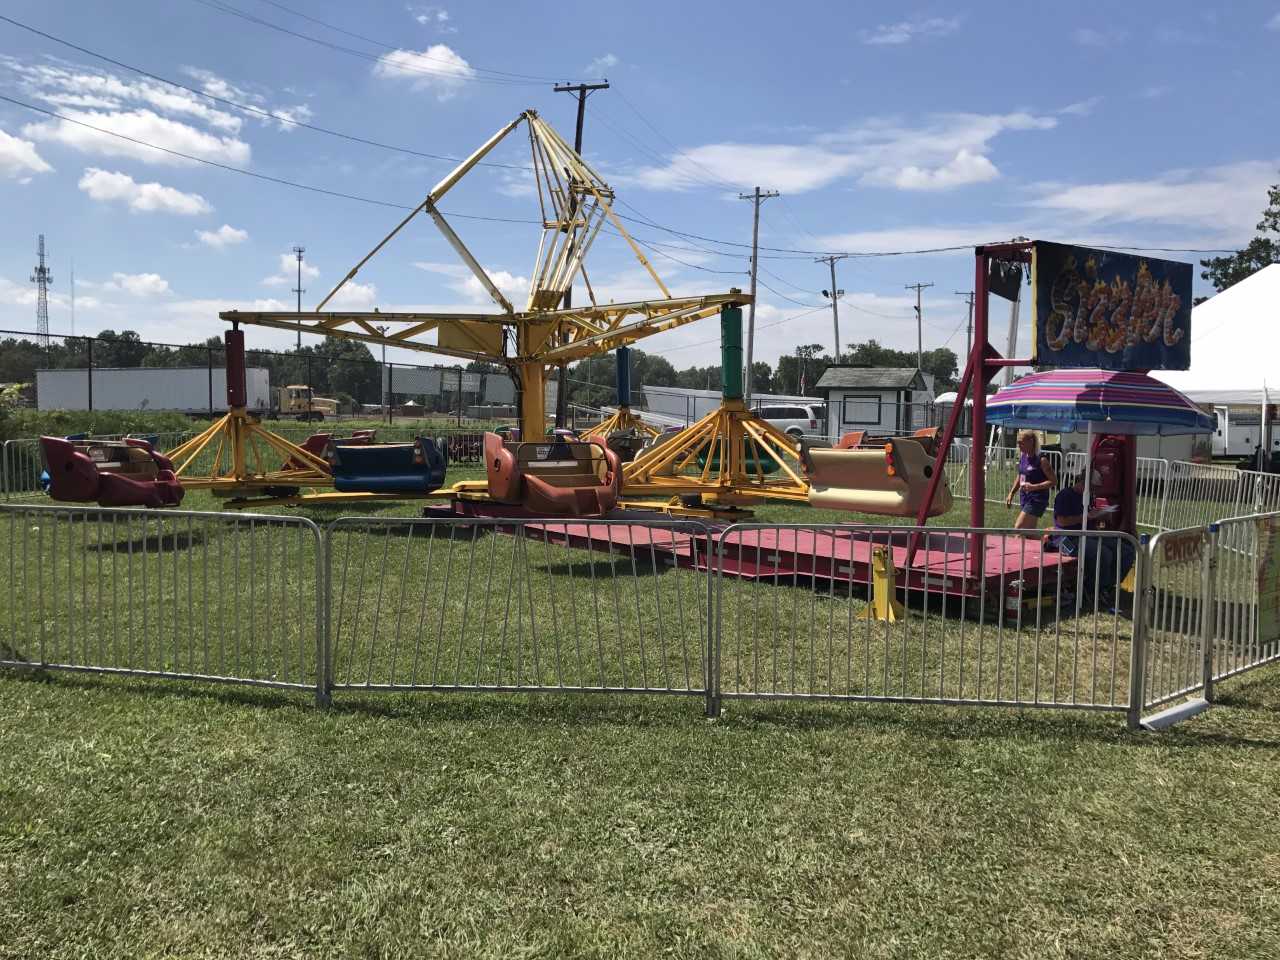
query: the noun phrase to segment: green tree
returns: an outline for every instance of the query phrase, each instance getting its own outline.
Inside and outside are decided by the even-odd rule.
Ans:
[[[325,389],[337,393],[346,394],[363,402],[379,402],[381,390],[381,375],[380,364],[375,359],[365,343],[341,338],[327,337],[320,348],[323,357],[322,364],[325,370],[327,383]],[[313,360],[312,365],[313,369],[320,365]]]
[[[1270,187],[1268,191],[1268,204],[1255,228],[1259,233],[1248,245],[1233,254],[1200,261],[1200,265],[1205,268],[1201,276],[1212,283],[1216,291],[1222,291],[1269,265],[1280,262],[1280,183]],[[1198,298],[1196,302],[1202,302],[1205,298]]]
[[[118,333],[109,329],[99,332],[97,341],[93,346],[95,366],[129,368],[142,366],[144,359],[151,351],[150,345],[142,342],[139,334],[131,330],[125,330]]]

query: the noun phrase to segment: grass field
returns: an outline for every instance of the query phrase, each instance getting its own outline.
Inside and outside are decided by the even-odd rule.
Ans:
[[[1216,709],[1164,735],[1127,733],[1116,714],[730,701],[716,722],[685,698],[583,694],[343,694],[318,711],[307,694],[72,674],[0,673],[0,957],[584,956],[1155,957],[1270,957],[1280,942],[1280,797],[1273,774],[1280,756],[1280,675],[1274,667],[1222,684]],[[597,632],[585,607],[565,607],[551,628],[544,614],[569,577],[618,576],[636,589],[599,605],[618,637],[671,635],[671,623],[699,620],[696,574],[617,568],[618,560],[566,549],[515,562],[510,536],[460,541],[428,559],[419,541],[348,533],[347,584],[369,577],[362,607],[346,607],[335,623],[336,678],[360,680],[362,666],[384,678],[415,663],[386,611],[409,610],[407,629],[427,623],[424,662],[452,663],[430,646],[435,619],[486,678],[550,678],[552,659]],[[76,655],[128,650],[171,669],[197,655],[183,640],[201,634],[239,650],[247,614],[280,630],[245,648],[308,681],[305,577],[265,576],[250,588],[234,553],[177,524],[111,536],[131,550],[88,550],[87,532],[72,530],[58,556],[59,589],[37,608],[29,583],[15,578],[0,595],[0,631],[18,619]],[[765,654],[812,640],[814,591],[784,584],[729,593],[744,625],[729,629]],[[950,628],[911,612],[901,659],[878,661],[893,686],[935,669],[930,639],[955,644]],[[541,613],[498,655],[498,610],[460,631],[461,608],[487,589]],[[149,579],[148,630],[133,610],[107,616],[113,593],[95,594],[99,564]],[[192,556],[211,558],[226,585],[210,632],[181,572]],[[688,654],[667,647],[660,657],[623,644],[609,669],[664,669],[679,687]],[[271,524],[256,532],[263,557],[304,572],[312,558]],[[775,522],[884,521],[769,504],[757,518]],[[31,537],[55,535],[0,523],[0,560]],[[419,506],[395,503],[374,513],[410,517]],[[183,507],[215,508],[215,498],[193,492]],[[352,508],[306,511],[322,525]],[[943,523],[964,524],[968,505],[960,500]],[[991,526],[1011,521],[1003,507],[987,506]],[[853,596],[836,609],[853,614],[864,602]]]
[[[545,697],[392,697],[315,710],[300,696],[110,680],[0,678],[0,957],[129,956],[476,956],[1269,957],[1280,940],[1280,841],[1274,770],[1280,755],[1280,685],[1273,671],[1227,685],[1220,708],[1160,737],[1127,733],[1112,718],[935,708],[739,706],[710,723],[669,700]]]

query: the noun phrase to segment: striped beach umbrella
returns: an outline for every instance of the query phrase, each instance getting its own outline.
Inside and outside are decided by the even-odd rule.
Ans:
[[[990,423],[1060,432],[1093,432],[1132,435],[1169,435],[1213,432],[1216,427],[1215,417],[1203,411],[1179,391],[1143,373],[1092,369],[1057,369],[1029,375],[1002,389],[987,400],[987,419]]]

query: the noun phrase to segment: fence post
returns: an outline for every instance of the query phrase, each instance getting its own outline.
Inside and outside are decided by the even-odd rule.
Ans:
[[[717,543],[717,539],[709,535],[706,537],[707,555],[707,663],[705,682],[705,715],[710,719],[718,718],[721,713],[720,665],[721,595],[723,552],[724,544],[722,535]]]
[[[317,555],[316,560],[317,587],[316,608],[317,643],[316,682],[316,705],[321,708],[328,707],[331,703],[332,680],[330,630],[331,562],[330,549],[330,530],[327,526],[324,530],[317,529],[316,542]]]
[[[1139,730],[1144,702],[1144,679],[1148,624],[1147,619],[1148,598],[1151,576],[1151,537],[1143,533],[1140,538],[1140,548],[1136,553],[1135,561],[1137,565],[1134,588],[1133,633],[1130,661],[1130,683],[1128,707],[1126,713],[1126,721],[1129,731]]]
[[[1214,691],[1214,651],[1217,634],[1217,544],[1219,524],[1214,523],[1209,525],[1204,542],[1204,554],[1202,558],[1201,609],[1201,632],[1203,680],[1203,699],[1207,702],[1212,702]]]
[[[1172,479],[1172,463],[1166,457],[1163,462],[1161,489],[1161,497],[1157,529],[1163,531],[1166,527],[1166,514]]]

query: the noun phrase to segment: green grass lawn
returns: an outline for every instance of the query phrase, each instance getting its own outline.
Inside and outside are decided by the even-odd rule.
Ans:
[[[0,957],[341,956],[1270,957],[1280,942],[1280,791],[1280,673],[1274,667],[1221,684],[1216,709],[1163,735],[1128,733],[1117,714],[730,700],[714,722],[689,698],[585,695],[339,692],[330,710],[315,709],[308,693],[42,672],[0,671]],[[341,534],[334,573],[349,592],[334,610],[335,674],[339,681],[402,679],[413,669],[439,681],[550,683],[557,677],[644,677],[653,685],[697,687],[703,578],[693,572],[630,566],[630,560],[500,535],[426,544],[404,532]],[[62,527],[56,588],[46,595],[16,575],[0,594],[0,627],[87,658],[103,654],[175,669],[219,654],[247,672],[310,681],[307,575],[315,556],[272,523],[252,534],[266,571],[249,580],[223,532],[158,518],[153,529],[103,535]],[[841,625],[865,606],[861,595],[824,597],[803,585],[734,584],[726,589],[724,684],[838,687],[870,674],[877,693],[928,692],[959,627],[913,609],[882,650],[868,643],[854,669],[813,642],[852,634]],[[1043,656],[1056,654],[1082,694],[1094,680],[1128,683],[1078,640],[1100,629],[1088,616],[1055,627],[1034,655],[1007,630],[1002,648],[968,646],[970,662],[1025,695]],[[98,573],[148,578],[148,630]],[[820,523],[871,519],[771,503],[756,512],[761,521]],[[183,565],[208,561],[219,579],[211,630]],[[56,533],[0,522],[0,570],[27,544]],[[327,523],[352,507],[271,509]],[[374,516],[413,517],[420,503],[379,505]],[[192,492],[183,507],[215,509],[215,497]],[[965,523],[968,504],[960,501],[940,523]],[[1012,522],[1002,507],[988,507],[989,525]],[[1103,622],[1102,637],[1123,636],[1114,617]],[[271,625],[249,645],[247,623]]]
[[[157,956],[470,956],[1268,957],[1280,940],[1280,839],[1274,770],[1280,757],[1280,688],[1274,671],[1226,684],[1221,707],[1167,734],[1128,734],[1112,718],[1008,711],[731,704],[721,721],[704,722],[670,699],[404,696],[345,701],[324,713],[297,695],[83,678],[0,678],[0,957]]]

